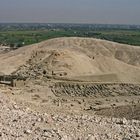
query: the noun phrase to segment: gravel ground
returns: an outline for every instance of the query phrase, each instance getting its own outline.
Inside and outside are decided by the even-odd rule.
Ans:
[[[9,99],[6,94],[0,93],[0,139],[3,140],[140,140],[140,121],[134,120],[119,119],[113,118],[108,118],[96,116],[82,115],[69,115],[63,114],[59,115],[53,114],[41,114],[37,112],[32,111],[28,108],[21,105],[19,105]]]

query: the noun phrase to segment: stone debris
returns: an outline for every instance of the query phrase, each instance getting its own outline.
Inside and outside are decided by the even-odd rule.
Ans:
[[[96,140],[96,137],[92,135],[88,137],[87,140]]]
[[[43,114],[28,110],[24,107],[21,106],[21,105],[11,101],[10,100],[7,95],[1,93],[0,96],[0,139],[3,140],[32,140],[30,139],[39,140],[103,140],[101,139],[108,140],[133,140],[131,139],[139,140],[140,138],[140,121],[136,120],[128,120],[123,118],[121,119],[103,117],[88,115],[73,115],[63,114],[59,115],[53,114]],[[51,120],[53,121],[48,121]]]

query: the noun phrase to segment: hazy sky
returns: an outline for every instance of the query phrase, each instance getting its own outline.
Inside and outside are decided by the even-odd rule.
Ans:
[[[32,22],[63,23],[94,23],[125,24],[140,24],[140,0],[0,0],[0,22]]]

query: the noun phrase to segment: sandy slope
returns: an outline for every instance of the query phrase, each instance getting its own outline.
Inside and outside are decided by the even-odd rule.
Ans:
[[[41,72],[45,71],[50,74],[53,72],[57,75],[64,75],[67,77],[83,76],[96,75],[110,74],[115,73],[120,81],[127,82],[140,82],[140,58],[139,60],[140,54],[140,47],[136,46],[125,45],[108,41],[98,39],[86,38],[80,38],[75,37],[71,38],[61,38],[53,39],[36,44],[20,48],[14,51],[4,54],[0,54],[0,72],[7,74],[9,74],[17,70],[21,66],[22,66],[19,70],[20,73],[27,73],[27,71],[33,73],[33,68],[37,71],[41,69]]]

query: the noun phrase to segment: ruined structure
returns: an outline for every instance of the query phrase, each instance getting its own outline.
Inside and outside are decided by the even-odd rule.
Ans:
[[[28,79],[24,77],[20,77],[15,75],[8,75],[0,74],[0,84],[2,84],[9,85],[13,87],[17,87],[24,86],[26,83],[26,79]]]

